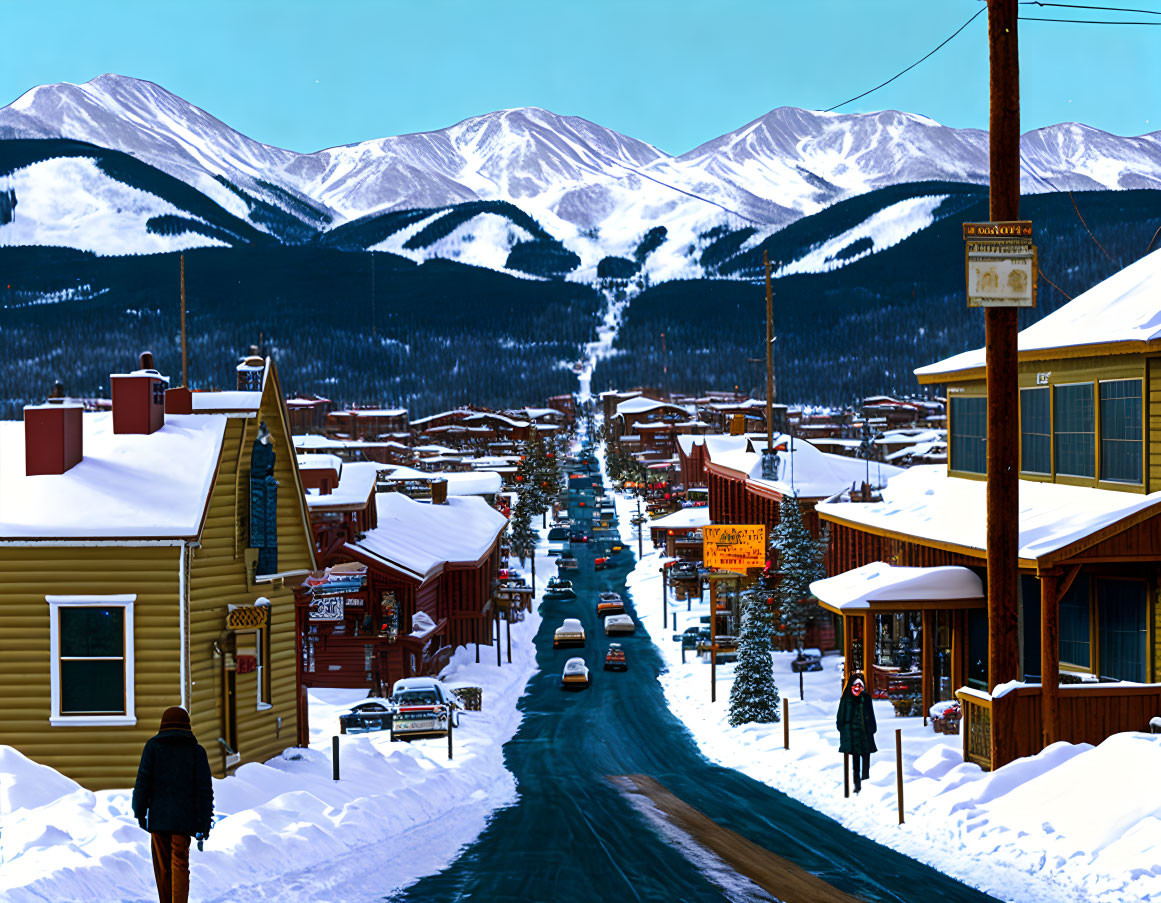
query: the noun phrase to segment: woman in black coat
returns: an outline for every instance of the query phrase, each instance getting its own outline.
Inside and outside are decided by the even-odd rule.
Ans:
[[[861,789],[861,781],[869,778],[870,754],[877,751],[873,736],[877,728],[871,696],[867,690],[865,680],[861,672],[853,672],[844,690],[839,704],[836,721],[840,737],[840,752],[854,756],[854,789],[857,794]]]

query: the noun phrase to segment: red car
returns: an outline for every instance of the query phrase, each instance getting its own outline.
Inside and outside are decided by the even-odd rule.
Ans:
[[[606,569],[609,565],[609,557],[596,557],[594,560],[594,570],[601,570]]]
[[[604,670],[613,671],[627,671],[627,662],[625,653],[623,647],[618,643],[610,643],[605,659],[604,666]]]
[[[572,532],[570,538],[570,542],[583,543],[588,543],[589,539],[588,535],[582,532]]]

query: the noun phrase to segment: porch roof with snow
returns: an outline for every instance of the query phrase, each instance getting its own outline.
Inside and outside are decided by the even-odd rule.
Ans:
[[[986,481],[947,476],[945,465],[919,465],[891,477],[883,491],[881,503],[819,503],[816,509],[824,520],[884,536],[941,548],[984,559],[986,546]],[[1099,542],[1161,512],[1161,492],[1141,494],[1052,483],[1019,480],[1018,554],[1023,567],[1046,567],[1062,561]]]
[[[351,462],[343,463],[339,461],[339,484],[328,494],[322,494],[316,489],[306,490],[306,504],[311,512],[343,508],[360,509],[367,506],[375,490],[378,471],[382,465],[372,462]],[[304,457],[311,458],[334,457],[329,455],[309,455]]]
[[[651,530],[658,529],[691,529],[711,525],[709,506],[701,506],[680,509],[664,516],[650,521],[648,525]]]
[[[895,566],[882,562],[872,562],[858,568],[811,583],[811,592],[825,608],[839,614],[849,614],[854,612],[914,610],[941,608],[981,608],[986,606],[982,580],[971,570],[962,566],[906,567]]]
[[[1156,250],[1124,268],[1018,334],[1019,360],[1038,360],[1064,357],[1144,352],[1161,350],[1161,250]],[[962,378],[978,374],[982,379],[986,352],[980,347],[919,368],[914,371],[920,383],[943,383],[953,374]]]
[[[724,468],[740,474],[751,484],[768,488],[783,496],[797,495],[802,498],[827,498],[854,484],[867,480],[867,461],[843,455],[830,454],[822,451],[806,440],[778,434],[774,438],[775,447],[785,446],[787,450],[779,451],[777,478],[773,480],[762,479],[762,455],[756,451],[736,450],[714,455],[710,462],[710,468]],[[871,461],[869,470],[872,482],[881,485],[883,481],[901,473],[902,468]]]

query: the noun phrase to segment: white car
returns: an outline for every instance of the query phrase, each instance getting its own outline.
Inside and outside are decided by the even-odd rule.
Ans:
[[[631,616],[624,614],[614,614],[606,617],[604,621],[605,633],[609,636],[621,634],[633,634],[635,631],[635,624]]]
[[[561,681],[561,689],[581,689],[589,687],[591,683],[590,672],[582,657],[572,657],[566,662],[563,669]]]
[[[413,677],[397,680],[393,687],[391,701],[396,706],[391,723],[391,739],[409,739],[417,737],[446,735],[450,724],[452,728],[459,727],[459,699],[435,677]]]
[[[557,628],[554,633],[553,648],[561,648],[585,645],[585,631],[579,619],[573,618],[566,618],[562,623],[561,627]]]

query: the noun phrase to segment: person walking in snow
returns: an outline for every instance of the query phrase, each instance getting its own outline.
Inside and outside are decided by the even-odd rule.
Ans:
[[[840,738],[840,752],[850,754],[853,758],[854,787],[855,793],[860,793],[862,780],[869,779],[870,754],[877,751],[873,738],[877,728],[871,696],[867,691],[865,680],[861,672],[854,672],[849,679],[840,700],[836,720]]]
[[[133,812],[143,830],[150,832],[153,864],[160,903],[187,903],[189,887],[189,857],[191,836],[197,836],[201,840],[208,836],[211,827],[213,803],[211,775],[207,754],[193,734],[188,713],[184,708],[173,706],[164,711],[158,733],[149,739],[144,747],[132,797]]]

